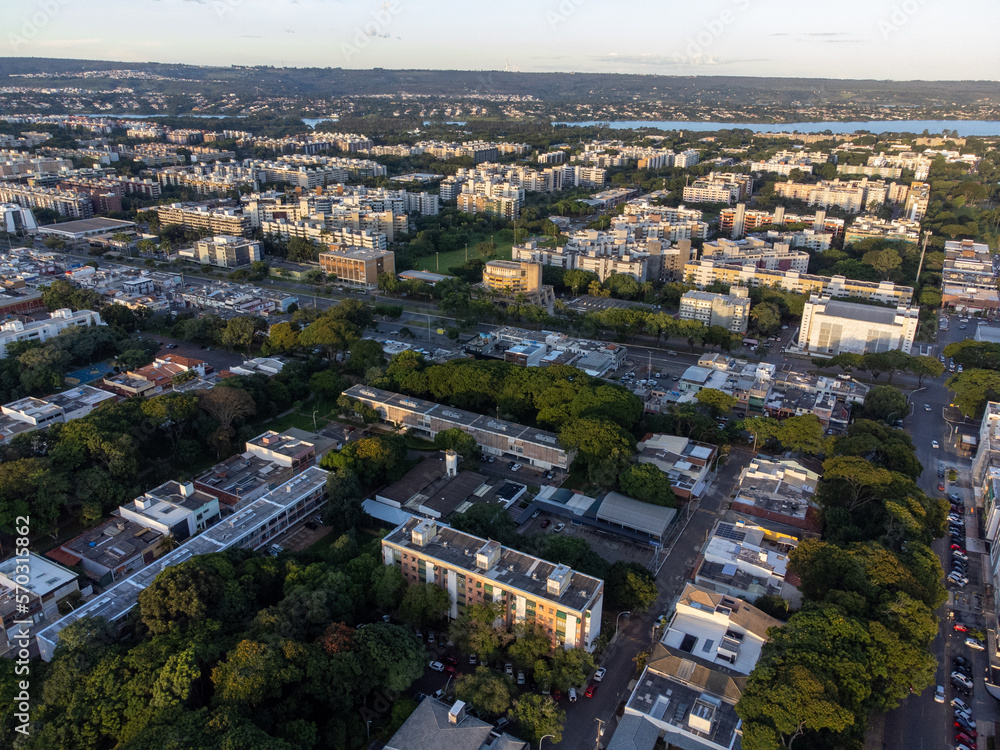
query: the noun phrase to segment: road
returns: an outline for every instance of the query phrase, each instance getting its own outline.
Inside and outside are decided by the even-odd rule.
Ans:
[[[626,700],[629,694],[629,685],[634,673],[634,657],[642,651],[651,652],[654,642],[653,624],[658,616],[669,611],[693,571],[693,564],[720,512],[726,509],[741,472],[753,456],[750,451],[736,449],[721,469],[712,485],[689,520],[688,525],[671,549],[657,576],[658,600],[644,613],[637,613],[629,618],[621,617],[618,637],[609,647],[601,662],[608,671],[593,699],[581,697],[575,705],[562,700],[567,714],[562,741],[556,747],[578,750],[595,747],[598,718],[606,723],[602,744],[606,746],[616,725],[614,716],[620,701]]]
[[[934,687],[927,689],[920,695],[911,696],[897,709],[885,717],[884,743],[887,750],[939,750],[943,747],[953,747],[952,709],[948,703],[956,695],[971,704],[976,722],[997,722],[1000,717],[997,702],[986,692],[982,682],[989,661],[983,652],[975,651],[964,645],[965,635],[953,631],[950,613],[954,613],[954,619],[972,627],[984,628],[985,622],[975,596],[982,591],[982,554],[972,551],[977,546],[973,539],[982,537],[977,515],[973,513],[974,498],[969,475],[972,460],[960,456],[954,446],[952,429],[943,419],[943,409],[950,404],[950,392],[943,386],[951,372],[939,378],[925,381],[925,390],[913,394],[914,412],[904,420],[904,429],[911,435],[924,470],[917,484],[931,496],[942,496],[937,483],[945,481],[945,494],[955,493],[961,496],[966,506],[966,532],[970,539],[965,545],[969,553],[970,584],[962,591],[949,586],[949,600],[936,612],[941,620],[941,629],[931,648],[938,661],[936,684],[944,685],[948,702],[939,704],[933,700]],[[963,656],[973,662],[973,672],[976,684],[972,700],[959,695],[950,685],[952,662],[955,656]],[[972,324],[965,332],[959,329],[957,316],[953,316],[950,330],[940,335],[939,347],[962,340],[972,331]],[[950,570],[950,537],[935,541],[933,547],[941,559],[946,573]],[[953,484],[938,477],[938,468],[956,468],[959,481]],[[941,447],[935,450],[930,443],[935,439]]]

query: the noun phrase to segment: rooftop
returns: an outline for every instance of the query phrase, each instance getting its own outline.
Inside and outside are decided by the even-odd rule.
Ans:
[[[581,613],[590,608],[598,594],[602,592],[604,581],[573,571],[569,571],[569,581],[560,597],[549,593],[548,580],[566,567],[505,547],[500,547],[499,559],[487,569],[478,567],[477,554],[489,541],[448,527],[434,525],[436,533],[423,547],[415,543],[412,532],[419,523],[430,524],[434,523],[412,519],[398,527],[385,537],[383,542],[437,560],[449,568],[470,570],[494,581],[505,589],[515,589],[532,597],[558,601],[568,609]]]
[[[21,582],[22,571],[18,570],[20,560],[14,556],[0,563],[0,576],[12,582],[17,578],[20,588],[25,589],[41,597],[45,596],[77,578],[77,574],[54,562],[29,551],[27,569],[28,583]]]
[[[825,302],[824,315],[859,321],[887,325],[894,324],[898,313],[896,308],[885,308],[855,303],[832,301]]]
[[[136,555],[159,543],[161,534],[145,525],[121,518],[113,518],[61,545],[63,551],[68,550],[80,558],[91,560],[106,568],[113,570]]]
[[[503,734],[498,737],[491,737],[493,725],[463,712],[450,716],[461,703],[453,706],[431,698],[425,698],[385,746],[386,750],[427,750],[431,748],[438,750],[524,750],[526,744]]]

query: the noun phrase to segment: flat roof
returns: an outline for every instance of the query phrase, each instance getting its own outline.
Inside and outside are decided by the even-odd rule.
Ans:
[[[25,589],[41,597],[45,596],[77,578],[77,574],[54,562],[29,551],[28,556],[27,572],[29,579],[27,583],[19,583],[20,588]],[[0,575],[13,582],[16,576],[21,576],[21,571],[17,570],[19,563],[18,558],[12,557],[0,563]]]
[[[99,217],[94,218],[86,219],[41,226],[39,230],[50,233],[57,233],[75,236],[103,232],[113,232],[136,226],[135,222]]]
[[[602,521],[650,534],[660,538],[664,535],[667,529],[677,515],[677,510],[636,500],[616,492],[610,492],[604,497],[597,512],[597,518]]]
[[[439,561],[450,568],[468,570],[491,580],[505,589],[513,589],[537,598],[559,602],[568,609],[582,613],[591,607],[598,592],[603,590],[603,581],[572,570],[571,579],[560,598],[548,593],[547,581],[561,566],[507,547],[501,547],[500,558],[489,570],[478,568],[476,553],[490,541],[437,523],[437,534],[426,546],[420,547],[412,541],[412,532],[417,523],[430,523],[414,518],[399,526],[383,539],[383,543],[399,547]]]
[[[847,302],[828,301],[823,308],[823,315],[838,317],[866,322],[890,325],[895,322],[898,311],[894,308],[886,308]]]

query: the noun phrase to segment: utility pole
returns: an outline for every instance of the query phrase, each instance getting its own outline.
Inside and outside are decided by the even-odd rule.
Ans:
[[[604,729],[604,721],[599,718],[596,718],[598,725],[597,735],[595,741],[595,750],[599,750],[600,746],[600,740],[603,735]]]
[[[920,277],[930,236],[930,232],[925,232],[923,246],[921,255],[916,276],[916,280],[918,284]]]

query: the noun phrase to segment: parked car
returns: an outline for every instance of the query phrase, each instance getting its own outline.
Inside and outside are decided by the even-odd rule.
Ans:
[[[939,482],[937,485],[937,490],[942,492],[945,490],[945,486],[944,482]],[[937,447],[936,445],[933,447]]]
[[[956,493],[949,493],[949,500],[954,504],[961,504],[961,497]]]
[[[606,673],[606,668],[601,667],[596,670],[593,677],[594,682],[598,683],[602,681]]]
[[[655,627],[659,628],[664,626],[666,622],[667,618],[667,614],[661,614],[655,622]]]
[[[970,667],[972,666],[971,662],[963,657],[958,656],[953,659],[953,663],[956,665],[959,665],[972,668]]]
[[[951,544],[951,549],[954,553],[955,551],[965,553],[965,549],[961,546],[963,545],[955,544]]]
[[[951,706],[955,707],[956,709],[961,711],[968,712],[971,710],[968,704],[959,698],[956,697],[951,700]]]
[[[592,698],[595,694],[597,690],[597,686],[595,683],[591,683],[585,690],[584,695],[587,698]]]
[[[575,688],[571,687],[568,692],[568,699],[571,703],[577,701],[578,696]]]
[[[938,478],[944,478],[945,476],[945,472],[943,468],[939,468],[938,473]]]
[[[966,563],[968,562],[968,558],[966,554],[957,550],[952,550],[953,559]]]
[[[554,533],[558,533],[562,531],[565,527],[565,523],[559,523],[554,527],[553,531]]]
[[[933,409],[931,409],[930,405],[925,403],[924,406],[925,411],[929,412]]]
[[[955,741],[961,746],[963,745],[970,748],[970,750],[977,750],[976,741],[970,736],[963,732],[961,732],[955,735]]]
[[[437,672],[444,672],[445,666],[442,662],[438,661],[431,661],[429,664],[429,668]]]
[[[948,576],[947,580],[960,588],[966,586],[969,582],[968,578],[958,573],[953,572]]]
[[[978,734],[974,727],[969,724],[974,724],[974,722],[969,722],[957,716],[953,724],[957,731],[964,732],[974,738],[978,738]]]
[[[556,689],[552,691],[552,698],[556,701],[558,702],[562,698],[562,694],[560,689]]]
[[[511,467],[511,472],[515,472],[519,471],[522,467],[522,465],[518,463],[514,463]]]
[[[509,719],[505,717],[500,717],[494,724],[495,729],[498,731],[502,731],[506,727],[507,727],[509,723]]]
[[[941,703],[945,703],[945,694],[944,687],[939,684],[936,688],[934,698],[936,702]]]
[[[450,664],[446,664],[444,669],[445,673],[450,674],[448,675],[454,676],[457,674],[457,670],[455,666]]]
[[[523,671],[519,671],[517,674],[517,685],[522,686],[525,684],[526,679],[525,675]]]
[[[940,447],[938,441],[932,439],[931,444],[932,448],[937,449]],[[940,488],[943,489],[943,488],[944,487]]]
[[[474,666],[478,664],[478,658],[476,654],[471,654],[468,660],[469,664]]]
[[[965,644],[969,647],[980,651],[985,650],[985,645],[980,641],[972,637],[966,637]]]
[[[971,731],[976,729],[976,723],[972,717],[971,711],[961,711],[955,710],[955,720],[960,722]]]
[[[540,525],[541,528],[544,529],[548,527],[551,523],[552,522],[548,519],[543,519]]]
[[[509,676],[513,676],[514,672],[513,669],[513,665],[510,663],[506,663],[504,667],[505,674]]]
[[[455,656],[448,655],[443,658],[443,661],[447,664],[454,666],[457,666],[459,662]]]
[[[953,630],[956,632],[967,632],[968,630],[967,626],[960,622],[955,622],[953,625]]]
[[[967,689],[972,689],[973,685],[971,679],[957,671],[953,671],[950,676],[953,682],[961,685]]]

